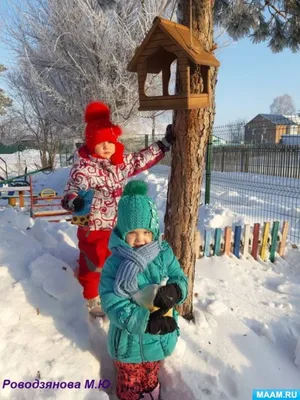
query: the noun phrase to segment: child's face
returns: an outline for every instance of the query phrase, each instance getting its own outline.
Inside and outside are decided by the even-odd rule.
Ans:
[[[106,159],[110,159],[111,157],[115,152],[115,144],[110,142],[103,142],[101,143],[96,145],[95,149],[95,153],[102,158]]]
[[[129,246],[136,248],[136,247],[140,247],[153,241],[153,233],[147,230],[143,229],[136,229],[134,230],[129,232],[126,236],[126,241]]]

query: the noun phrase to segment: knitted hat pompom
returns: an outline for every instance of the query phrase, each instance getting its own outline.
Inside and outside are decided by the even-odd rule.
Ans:
[[[139,180],[135,180],[130,182],[125,186],[122,196],[122,197],[127,196],[132,196],[137,195],[146,196],[148,191],[148,187],[146,183],[143,181]]]
[[[100,121],[98,120],[104,121],[102,122],[107,121],[107,123],[110,123],[110,111],[109,107],[105,104],[101,102],[95,101],[96,102],[92,102],[86,107],[85,114],[85,121],[86,123],[90,123],[94,121]]]

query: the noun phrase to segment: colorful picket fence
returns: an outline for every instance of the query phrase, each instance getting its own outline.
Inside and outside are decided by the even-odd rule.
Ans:
[[[198,232],[197,247],[197,258],[215,256],[220,256],[224,254],[228,255],[232,254],[239,259],[242,254],[245,258],[250,255],[257,260],[259,256],[263,261],[269,260],[274,263],[276,252],[281,258],[284,254],[288,231],[288,221],[284,221],[281,230],[279,221],[274,221],[271,228],[270,222],[266,222],[262,225],[256,222],[253,227],[247,224],[242,229],[242,226],[228,226],[224,229],[218,228],[213,230],[209,229],[205,230],[203,239],[200,238],[200,232]]]

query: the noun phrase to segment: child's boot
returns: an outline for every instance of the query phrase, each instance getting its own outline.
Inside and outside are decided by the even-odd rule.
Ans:
[[[155,389],[154,388],[151,392],[143,393],[140,398],[142,400],[161,400],[160,393],[160,384],[159,382]]]
[[[94,318],[99,317],[104,317],[105,315],[105,314],[102,309],[101,304],[100,297],[98,296],[96,297],[91,299],[87,299],[87,307],[90,313],[90,315],[94,317]]]

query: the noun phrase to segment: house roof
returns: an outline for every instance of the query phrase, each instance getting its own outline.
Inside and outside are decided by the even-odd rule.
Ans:
[[[280,114],[259,114],[271,122],[276,125],[292,125],[294,124],[293,121]]]
[[[137,49],[133,57],[128,66],[128,70],[131,72],[137,72],[137,64],[141,54],[146,47],[151,37],[157,29],[161,29],[166,35],[169,38],[176,44],[181,47],[188,57],[194,63],[209,66],[219,67],[220,63],[213,54],[205,50],[199,40],[193,35],[192,47],[190,43],[190,31],[188,27],[160,17],[155,17],[152,27],[144,39],[141,45]]]
[[[246,124],[247,125],[253,121],[256,117],[260,116],[264,118],[269,121],[275,125],[286,125],[284,126],[291,125],[296,125],[300,124],[300,119],[298,123],[291,117],[282,115],[283,114],[258,114],[258,115]]]
[[[285,115],[283,116],[289,119],[293,122],[294,122],[295,125],[300,125],[300,114],[296,115]]]

